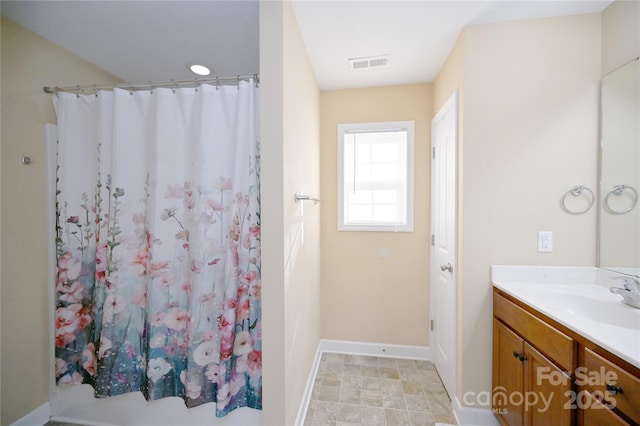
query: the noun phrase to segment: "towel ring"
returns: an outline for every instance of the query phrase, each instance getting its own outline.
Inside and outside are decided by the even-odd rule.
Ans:
[[[628,185],[623,184],[621,185],[614,185],[608,192],[605,198],[603,203],[605,209],[609,212],[613,214],[620,215],[625,214],[633,210],[636,205],[638,201],[638,193],[636,189]],[[631,191],[633,201],[631,206],[627,209],[623,211],[619,211],[614,209],[610,207],[609,203],[609,199],[611,195],[620,196],[627,190]]]
[[[561,206],[564,211],[570,214],[576,215],[585,213],[593,206],[595,199],[594,193],[590,189],[583,185],[578,185],[572,187],[565,193],[561,199]],[[590,199],[589,204],[587,208],[581,211],[576,211],[569,209],[566,205],[566,199],[569,194],[575,197],[583,195],[584,191],[587,191],[590,195]]]

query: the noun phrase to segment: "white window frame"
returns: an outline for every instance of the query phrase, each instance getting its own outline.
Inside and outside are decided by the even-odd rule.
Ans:
[[[385,232],[413,232],[414,218],[414,121],[394,121],[392,122],[381,122],[338,124],[337,140],[338,150],[338,231],[362,231]],[[345,167],[344,162],[345,134],[356,133],[364,133],[390,131],[403,130],[407,132],[405,192],[405,220],[401,223],[377,223],[373,222],[365,223],[345,223],[345,213],[344,173]]]

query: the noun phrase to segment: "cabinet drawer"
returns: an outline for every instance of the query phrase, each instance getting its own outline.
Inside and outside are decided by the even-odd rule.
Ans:
[[[640,423],[640,379],[634,376],[625,370],[585,347],[585,367],[587,368],[586,377],[584,377],[585,386],[595,397],[603,395],[606,402],[610,404],[614,404],[617,409],[629,417],[636,423]],[[615,395],[611,395],[606,388],[607,384],[614,385],[623,391]],[[612,380],[606,380],[611,373],[615,373],[615,378],[611,377]]]
[[[600,426],[604,425],[611,426],[628,426],[629,424],[623,420],[612,411],[607,408],[596,399],[588,392],[584,392],[585,397],[586,399],[582,402],[586,408],[583,410],[583,426]]]
[[[566,371],[573,371],[576,352],[576,345],[573,339],[557,330],[510,301],[496,292],[494,292],[494,315],[512,328],[521,335],[535,347],[546,355]]]

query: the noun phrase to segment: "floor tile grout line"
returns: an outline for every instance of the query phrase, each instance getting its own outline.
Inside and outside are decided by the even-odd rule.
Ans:
[[[341,410],[346,406],[359,406],[360,423],[364,423],[363,410],[373,409],[380,414],[380,424],[384,420],[384,424],[388,423],[387,415],[391,416],[401,412],[405,422],[413,421],[412,418],[421,417],[423,422],[425,417],[434,422],[441,421],[437,417],[446,417],[446,421],[455,421],[452,411],[448,409],[446,414],[441,414],[433,411],[432,395],[445,392],[439,377],[423,373],[430,370],[435,371],[432,364],[423,364],[428,361],[381,358],[362,356],[354,356],[346,354],[323,354],[319,370],[322,378],[314,384],[312,395],[316,395],[320,399],[320,391],[315,391],[316,387],[321,388],[328,383],[324,380],[329,378],[328,374],[333,374],[332,378],[338,389],[338,402],[333,402],[339,411],[333,414],[332,420],[329,424],[339,423]],[[381,405],[377,406],[364,405],[365,378],[376,379],[379,384],[377,391]],[[397,397],[396,392],[401,395],[404,408],[400,409],[389,401],[394,399],[390,396],[385,399],[384,385],[400,386],[400,389],[394,389],[388,394]],[[305,418],[305,424],[321,424],[316,405],[310,422]],[[377,376],[371,376],[365,375],[366,366],[377,368]],[[359,397],[348,400],[346,388],[359,392]],[[408,399],[422,397],[424,401],[419,405],[412,405],[408,403]],[[424,375],[430,376],[435,383],[426,383]],[[423,377],[412,380],[414,374]],[[342,386],[345,382],[352,386]],[[354,400],[359,400],[360,404],[356,404]],[[380,371],[381,367],[389,370]],[[327,364],[333,364],[327,369]],[[369,374],[373,369],[368,369]],[[424,409],[414,410],[421,407]],[[343,398],[343,389],[345,393]]]

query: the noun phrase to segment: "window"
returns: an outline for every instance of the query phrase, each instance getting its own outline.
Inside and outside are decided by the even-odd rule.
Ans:
[[[338,129],[338,194],[338,231],[372,231],[413,232],[413,156],[414,122],[410,121],[350,124],[339,124]]]

